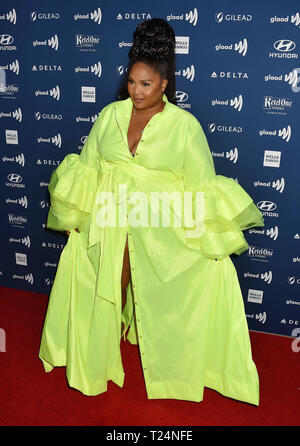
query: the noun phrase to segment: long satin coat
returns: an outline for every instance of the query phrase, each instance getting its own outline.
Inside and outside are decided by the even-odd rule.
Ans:
[[[193,115],[169,102],[164,94],[165,109],[151,118],[144,131],[134,156],[130,153],[127,136],[132,108],[132,99],[113,102],[103,108],[93,126],[80,154],[69,153],[53,173],[49,186],[51,204],[46,227],[59,231],[70,230],[70,235],[61,255],[51,292],[41,340],[39,356],[47,373],[57,366],[65,366],[69,385],[87,395],[97,395],[106,391],[109,379],[122,388],[125,379],[119,343],[122,339],[121,320],[125,321],[128,341],[139,348],[148,399],[169,398],[201,402],[205,386],[211,388],[225,396],[258,405],[259,401],[259,384],[257,370],[253,361],[243,300],[236,270],[229,256],[233,253],[241,254],[249,247],[242,231],[253,226],[264,226],[263,217],[248,194],[234,179],[216,174],[211,153],[201,125]],[[127,289],[127,302],[122,314],[121,279],[124,249],[127,233],[128,239],[132,280]],[[186,206],[193,218],[192,223],[184,220],[182,207],[177,204],[185,195],[191,197]],[[165,208],[170,211],[170,224],[161,224]],[[156,192],[163,198],[154,206],[151,200]]]

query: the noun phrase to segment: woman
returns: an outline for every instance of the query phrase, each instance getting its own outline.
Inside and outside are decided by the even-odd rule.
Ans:
[[[69,232],[69,239],[61,255],[48,306],[39,355],[47,372],[58,366],[65,366],[69,385],[88,395],[97,395],[107,390],[107,381],[112,380],[122,388],[124,380],[120,343],[122,332],[132,344],[139,345],[148,399],[171,398],[198,402],[202,400],[204,387],[209,387],[226,396],[257,405],[259,400],[258,376],[252,355],[243,301],[236,271],[229,254],[240,254],[249,248],[241,230],[254,226],[264,226],[262,215],[246,192],[232,178],[216,175],[211,153],[201,126],[193,115],[175,105],[174,59],[175,37],[172,28],[162,18],[142,22],[135,31],[128,70],[127,83],[128,97],[105,106],[93,126],[80,155],[68,154],[53,173],[49,186],[51,204],[46,227]],[[167,209],[170,219],[165,219]]]

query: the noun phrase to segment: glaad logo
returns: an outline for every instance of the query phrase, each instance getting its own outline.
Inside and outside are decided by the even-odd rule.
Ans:
[[[226,152],[226,159],[233,162],[234,163],[236,163],[238,159],[238,149],[236,148],[232,149],[230,149],[230,150]],[[215,152],[212,150],[211,152],[213,157],[223,158],[225,154],[225,152]]]
[[[273,45],[274,49],[278,52],[270,52],[269,55],[270,58],[295,59],[298,59],[298,53],[292,53],[292,52],[296,47],[296,45],[294,41],[287,39],[280,39],[276,41],[275,41]]]
[[[0,112],[0,118],[4,117],[15,118],[17,121],[22,122],[22,110],[19,108],[15,110],[16,111],[5,113],[7,112]]]
[[[288,126],[278,130],[278,133],[276,129],[274,130],[268,131],[264,129],[263,130],[259,130],[259,135],[262,136],[266,135],[267,136],[276,136],[276,135],[281,138],[287,142],[289,142],[291,137],[291,127],[289,124]]]
[[[264,235],[265,234],[269,236],[274,240],[276,240],[278,236],[278,227],[276,226],[275,228],[271,228],[266,230],[262,229],[261,230],[253,228],[249,229],[248,230],[249,234],[253,233],[256,234],[260,234]]]
[[[5,19],[11,23],[15,25],[16,25],[17,17],[16,11],[14,8],[7,13],[0,16],[0,20],[5,20]]]
[[[184,20],[184,19],[194,26],[198,25],[197,24],[198,18],[198,13],[197,8],[193,8],[195,9],[191,10],[187,13],[180,15],[176,16],[171,14],[166,17],[167,19],[167,21],[176,20]]]
[[[84,72],[90,72],[92,73],[99,78],[101,77],[102,71],[102,66],[100,61],[98,61],[98,62],[91,66],[87,67],[80,67],[78,66],[74,68],[75,73]]]
[[[234,21],[239,21],[250,22],[252,19],[252,15],[248,14],[228,14],[221,12],[215,14],[215,19],[217,23],[220,23],[224,21],[222,20],[229,22]]]
[[[61,148],[62,142],[61,134],[59,133],[53,137],[49,138],[38,137],[37,140],[38,143],[51,143],[60,148]]]
[[[97,119],[99,115],[100,114],[95,114],[95,115],[87,117],[82,117],[80,116],[76,117],[76,123],[81,122],[89,122],[94,123]]]
[[[0,66],[0,73],[1,71],[2,70],[9,70],[16,74],[17,75],[19,75],[19,63],[17,59],[15,61],[9,64]]]
[[[300,27],[300,16],[299,12],[297,12],[293,15],[284,17],[280,17],[274,16],[275,17],[270,17],[270,22],[271,24],[278,23],[286,23],[291,22],[289,23],[296,25],[294,26]]]
[[[295,68],[292,71],[287,74],[283,74],[276,76],[269,74],[264,77],[265,81],[265,82],[272,81],[283,81],[291,85],[292,89],[294,89],[298,86],[299,80],[299,69]]]
[[[25,165],[25,158],[23,153],[20,154],[14,157],[5,157],[7,156],[2,157],[2,161],[4,162],[11,161],[13,162],[14,161],[21,165],[23,168]]]
[[[221,100],[216,99],[211,101],[212,106],[219,105],[223,106],[221,105],[227,106],[229,105],[235,109],[240,112],[243,106],[243,96],[241,95],[237,96],[239,97],[234,97],[233,99]]]
[[[238,149],[236,148],[232,149],[231,150],[226,152],[226,158],[233,162],[234,163],[236,163],[238,159]]]
[[[222,50],[222,51],[226,50],[227,51],[231,51],[233,50],[237,52],[243,56],[245,56],[247,52],[248,46],[246,37],[245,39],[244,37],[243,41],[239,41],[239,42],[234,44],[224,45],[220,43],[215,46],[215,50],[218,51]]]
[[[100,24],[102,19],[102,13],[100,8],[97,8],[97,9],[89,13],[81,14],[78,13],[74,15],[74,19],[75,21],[80,20],[85,20],[89,19],[93,21],[98,24]]]
[[[259,273],[256,274],[248,272],[247,272],[242,275],[246,278],[255,278],[263,280],[267,283],[270,284],[272,280],[272,271],[270,270],[271,271],[267,271],[264,273],[259,274]]]
[[[56,34],[50,38],[43,41],[36,41],[38,40],[33,41],[33,45],[34,47],[41,46],[49,46],[56,51],[58,51],[59,42],[58,37]]]
[[[60,100],[60,90],[59,86],[55,86],[55,87],[49,90],[44,91],[38,90],[35,91],[35,96],[47,96],[49,95],[58,101]]]
[[[268,182],[262,182],[258,180],[253,183],[255,187],[260,186],[265,187],[269,187],[271,186],[281,193],[283,192],[285,185],[285,181],[283,177],[280,179],[276,180],[272,182],[272,186],[270,181]]]
[[[25,236],[25,237],[18,239],[17,239],[13,237],[9,238],[9,242],[12,243],[21,243],[25,245],[26,247],[30,248],[31,244],[31,241],[29,236]]]
[[[261,273],[260,278],[266,282],[266,283],[270,284],[272,280],[272,271],[267,271],[269,272]]]
[[[257,320],[263,324],[266,322],[267,316],[266,312],[262,312],[264,313],[260,313],[255,315],[255,319]]]
[[[279,231],[278,228],[278,226],[273,227],[269,229],[266,230],[266,235],[268,235],[271,239],[276,240],[277,240]]]
[[[28,206],[28,203],[27,196],[24,196],[18,199],[9,199],[9,198],[4,201],[8,204],[18,204],[25,208],[29,207]]]
[[[193,12],[192,10],[185,14],[185,20],[187,21],[194,26],[196,26],[198,19],[198,12],[196,8],[194,8]]]
[[[13,274],[12,277],[14,279],[20,279],[25,280],[32,285],[34,280],[33,277],[32,273],[28,273],[30,274],[23,275]]]
[[[186,78],[192,82],[194,81],[195,74],[195,70],[194,65],[190,65],[192,66],[185,68],[187,69],[182,70],[182,76],[186,77]],[[177,71],[179,72],[175,72],[175,75],[181,75],[181,70]]]

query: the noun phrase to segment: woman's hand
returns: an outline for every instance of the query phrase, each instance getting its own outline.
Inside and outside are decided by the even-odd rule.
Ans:
[[[67,230],[65,231],[67,235],[68,237],[70,235],[70,231]],[[80,232],[78,228],[76,228],[75,231],[79,233]]]

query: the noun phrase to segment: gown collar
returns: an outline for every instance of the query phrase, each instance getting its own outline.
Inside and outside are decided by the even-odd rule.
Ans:
[[[124,100],[117,101],[114,103],[115,107],[115,116],[119,129],[121,133],[126,146],[128,146],[127,133],[130,121],[131,113],[133,105],[131,98],[130,97]],[[160,112],[154,115],[151,119],[156,118],[156,120],[158,116],[163,116],[167,113],[170,103],[166,95],[164,93],[163,97],[163,101],[166,103],[164,109]]]

